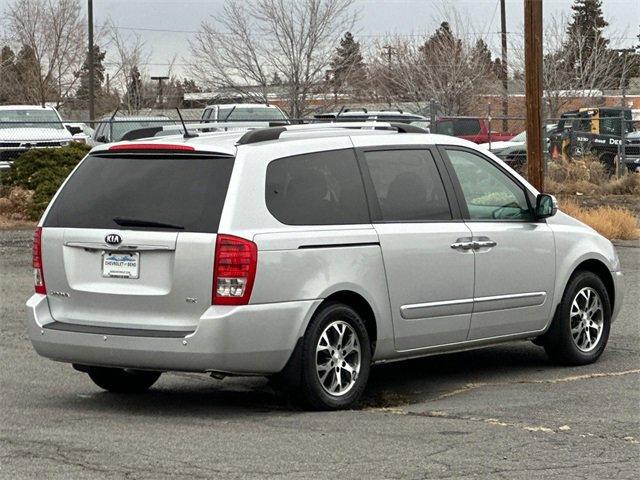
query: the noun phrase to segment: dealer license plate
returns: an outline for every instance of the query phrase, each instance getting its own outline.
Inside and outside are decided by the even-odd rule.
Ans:
[[[132,253],[126,252],[104,252],[102,256],[102,276],[105,277],[128,278],[135,279],[139,278],[139,271],[140,255],[137,251]]]

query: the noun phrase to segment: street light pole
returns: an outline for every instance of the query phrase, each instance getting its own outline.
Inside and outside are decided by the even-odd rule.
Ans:
[[[88,44],[89,90],[89,119],[92,126],[95,118],[95,72],[94,46],[93,17],[93,0],[88,0]]]

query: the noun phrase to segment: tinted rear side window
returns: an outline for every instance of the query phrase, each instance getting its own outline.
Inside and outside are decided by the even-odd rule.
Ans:
[[[366,202],[362,180],[357,164],[354,152],[350,150],[321,152],[284,158],[273,161],[267,166],[266,185],[266,204],[271,213],[282,223],[293,225],[361,224],[370,222]]]
[[[454,135],[475,135],[480,133],[480,124],[478,120],[472,119],[458,119],[454,121]]]
[[[119,226],[113,219],[117,217],[164,223],[183,227],[184,231],[213,233],[217,231],[234,161],[232,157],[211,158],[191,157],[178,158],[160,156],[132,156],[119,158],[94,156],[87,157],[73,174],[56,200],[45,220],[44,227],[168,230],[168,228]]]
[[[365,153],[365,161],[370,174],[380,209],[381,221],[414,221],[447,220],[452,218],[444,187],[433,157],[428,150],[406,150],[369,151]]]

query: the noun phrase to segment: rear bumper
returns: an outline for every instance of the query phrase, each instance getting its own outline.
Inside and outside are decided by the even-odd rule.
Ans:
[[[46,295],[35,294],[26,302],[28,335],[37,353],[52,360],[87,365],[122,367],[168,371],[190,371],[201,372],[212,371],[239,374],[265,374],[276,373],[283,369],[320,300],[313,300],[242,306],[212,306],[203,314],[195,331],[183,337],[162,338],[137,335],[133,336],[105,333],[89,333],[49,328],[53,324],[58,324],[51,316]]]

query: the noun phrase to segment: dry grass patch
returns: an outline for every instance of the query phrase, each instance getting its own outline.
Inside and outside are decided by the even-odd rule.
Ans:
[[[592,208],[585,208],[580,206],[572,199],[561,201],[561,210],[565,213],[588,225],[610,240],[616,239],[623,240],[638,239],[640,236],[636,219],[633,213],[624,208],[607,206],[603,206]]]
[[[598,194],[603,195],[624,195],[629,194],[640,195],[640,174],[626,173],[619,178],[608,174],[603,164],[596,157],[585,157],[578,159],[566,160],[558,159],[549,163],[545,183],[545,190],[556,195],[580,193],[590,195]]]

